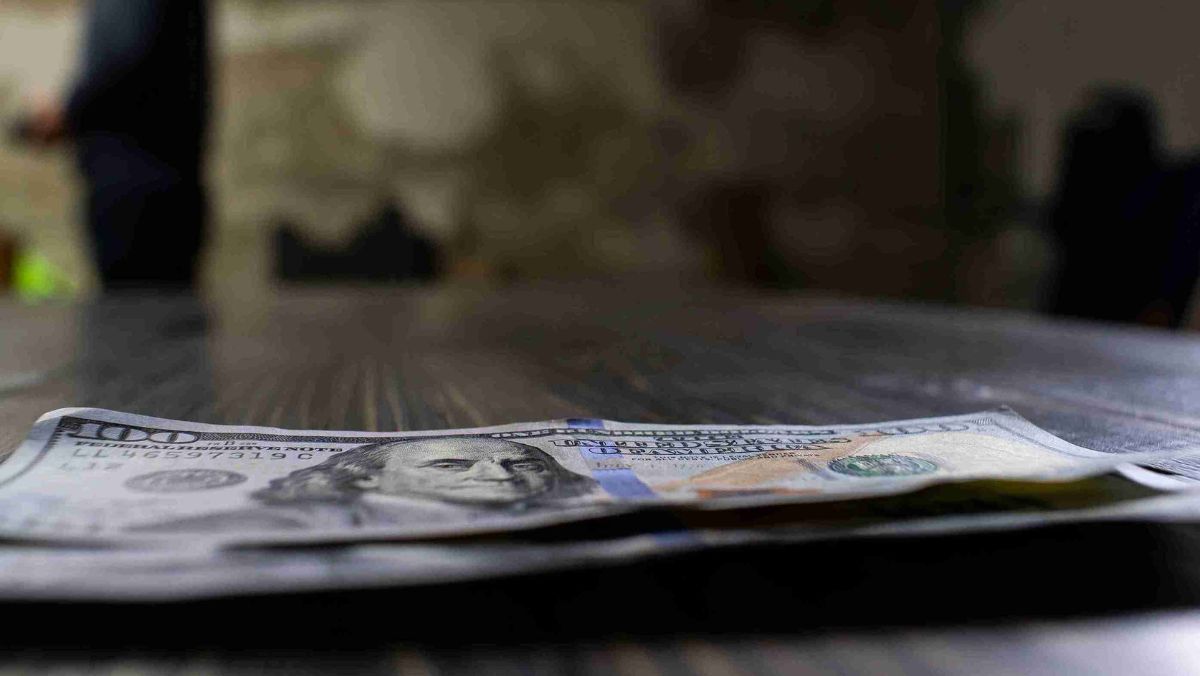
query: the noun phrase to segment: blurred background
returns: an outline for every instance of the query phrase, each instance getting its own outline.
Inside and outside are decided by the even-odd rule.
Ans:
[[[849,294],[1036,309],[1067,315],[1185,327],[1200,326],[1191,307],[1200,253],[1200,176],[1189,153],[1200,144],[1200,56],[1190,29],[1200,21],[1200,5],[1180,0],[1147,0],[1137,6],[1076,0],[795,0],[791,2],[690,0],[214,0],[210,5],[211,109],[207,167],[211,220],[200,268],[200,288],[210,296],[251,295],[294,283],[404,284],[612,278],[828,290]],[[96,292],[99,285],[81,215],[81,188],[70,144],[39,149],[12,132],[0,144],[0,284],[25,298],[72,297]],[[67,92],[77,74],[85,0],[0,0],[0,119],[17,126],[37,92]]]

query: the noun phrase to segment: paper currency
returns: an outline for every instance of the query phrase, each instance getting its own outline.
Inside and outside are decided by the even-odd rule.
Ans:
[[[1110,470],[1128,458],[1083,449],[1056,438],[1007,410],[948,417],[859,425],[803,426],[652,425],[593,420],[569,420],[426,432],[368,433],[220,426],[159,419],[96,409],[63,409],[41,416],[25,442],[0,467],[0,537],[40,541],[201,542],[221,544],[415,539],[521,529],[616,514],[649,507],[704,510],[838,500],[903,493],[934,484],[992,478],[1059,482]]]
[[[439,584],[645,560],[706,549],[799,543],[823,540],[935,535],[1028,528],[1069,522],[1134,520],[1173,521],[1200,519],[1200,493],[1162,493],[1113,474],[1062,483],[980,482],[935,486],[914,493],[869,500],[740,510],[736,516],[722,512],[693,512],[685,528],[583,540],[511,540],[489,538],[417,543],[410,542],[303,547],[226,549],[205,547],[86,549],[33,546],[0,547],[0,599],[143,601],[174,601],[223,596]]]
[[[411,586],[446,583],[642,559],[703,547],[701,539],[659,537],[644,535],[609,540],[557,543],[400,543],[349,545],[318,548],[232,550],[195,547],[144,549],[89,549],[42,547],[0,547],[0,600],[40,599],[49,600],[166,601],[237,595],[283,593],[354,588]]]

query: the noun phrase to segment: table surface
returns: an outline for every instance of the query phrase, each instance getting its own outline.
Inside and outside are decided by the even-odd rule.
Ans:
[[[165,296],[123,296],[74,305],[0,304],[0,447],[13,448],[39,413],[64,406],[95,406],[172,418],[221,423],[368,430],[462,427],[565,417],[680,423],[848,423],[960,413],[1006,405],[1071,442],[1102,450],[1137,450],[1200,432],[1200,340],[1188,334],[1056,320],[1018,313],[858,301],[819,296],[678,288],[669,284],[581,285],[512,288],[312,289],[212,304]],[[1054,527],[1023,532],[828,543],[701,553],[616,567],[422,588],[151,605],[6,604],[4,673],[54,668],[74,673],[331,673],[807,673],[1195,673],[1200,667],[1200,533],[1192,527],[1113,523]]]

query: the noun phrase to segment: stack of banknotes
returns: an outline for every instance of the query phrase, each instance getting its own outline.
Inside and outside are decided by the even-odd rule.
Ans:
[[[189,423],[96,409],[58,409],[39,418],[25,441],[0,464],[0,599],[150,600],[439,583],[628,561],[718,547],[837,538],[917,535],[1034,526],[1066,521],[1118,519],[1179,520],[1200,517],[1200,503],[1191,480],[1142,467],[1167,455],[1100,453],[1071,445],[1006,409],[947,417],[868,424],[813,426],[660,425],[569,419],[482,428],[393,433],[296,430]]]

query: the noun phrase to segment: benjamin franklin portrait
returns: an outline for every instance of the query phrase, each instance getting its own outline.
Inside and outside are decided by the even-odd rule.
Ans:
[[[598,489],[595,480],[568,470],[541,449],[509,440],[467,437],[437,437],[367,445],[340,452],[319,464],[291,472],[252,494],[257,507],[197,516],[139,527],[142,531],[233,531],[247,529],[357,527],[419,523],[446,514],[448,506],[476,512],[512,512],[565,505]]]

